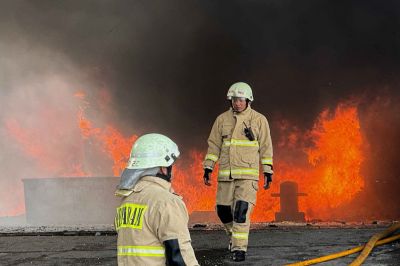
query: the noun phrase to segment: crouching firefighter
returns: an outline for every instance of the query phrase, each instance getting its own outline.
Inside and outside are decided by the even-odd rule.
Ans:
[[[188,229],[188,213],[185,205],[181,197],[174,193],[171,187],[172,167],[180,154],[177,145],[169,138],[160,134],[146,134],[137,139],[132,148],[127,166],[122,174],[120,182],[117,188],[116,195],[122,197],[121,205],[117,209],[115,220],[115,227],[118,234],[117,247],[118,265],[198,265],[191,243],[191,239]]]
[[[269,125],[265,116],[252,109],[250,105],[253,100],[252,90],[248,84],[240,82],[234,84],[228,89],[227,98],[230,104],[230,109],[218,116],[213,125],[208,140],[208,150],[203,163],[204,173],[203,177],[205,185],[210,185],[210,175],[217,161],[219,161],[218,182],[216,201],[216,210],[219,218],[223,224],[230,239],[230,250],[234,261],[245,261],[248,243],[250,224],[250,216],[255,205],[258,187],[259,171],[260,163],[264,174],[264,189],[269,189],[273,172],[272,166],[273,162],[272,158],[273,154]]]

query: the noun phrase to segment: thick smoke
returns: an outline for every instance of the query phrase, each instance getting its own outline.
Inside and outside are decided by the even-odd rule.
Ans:
[[[315,118],[322,108],[335,105],[340,100],[354,94],[367,92],[378,93],[380,88],[390,85],[392,93],[398,93],[396,89],[400,55],[397,48],[399,41],[397,34],[399,5],[397,1],[386,1],[384,5],[378,1],[361,2],[311,1],[306,4],[296,1],[231,1],[227,2],[174,0],[168,3],[161,1],[142,2],[138,1],[105,1],[65,2],[43,1],[33,3],[26,1],[3,3],[2,30],[12,34],[17,42],[25,42],[28,50],[34,44],[62,54],[74,63],[75,67],[95,81],[111,90],[117,101],[118,116],[139,123],[141,130],[170,132],[186,144],[202,143],[215,116],[228,107],[223,99],[230,84],[239,80],[250,82],[255,91],[254,107],[271,118],[281,115],[290,117],[300,124],[311,126]]]
[[[111,160],[105,162],[100,160],[96,152],[96,148],[82,138],[78,125],[78,114],[85,106],[85,101],[75,96],[78,92],[87,94],[87,98],[96,98],[95,105],[90,107],[98,111],[88,115],[100,126],[106,121],[110,121],[109,116],[113,116],[112,122],[119,123],[108,106],[104,106],[108,98],[104,85],[96,80],[97,71],[96,66],[86,67],[81,65],[68,55],[62,48],[56,49],[51,46],[50,28],[44,25],[42,30],[33,31],[29,29],[38,25],[29,23],[29,19],[40,19],[35,15],[27,15],[27,9],[33,8],[30,3],[14,2],[8,6],[2,2],[0,32],[3,37],[0,41],[0,85],[1,89],[0,108],[0,117],[1,121],[0,134],[1,138],[0,169],[1,173],[0,180],[0,216],[22,214],[24,210],[23,185],[22,180],[28,178],[75,176],[87,172],[97,175],[112,175],[112,164]]]
[[[380,195],[381,206],[388,206],[388,217],[399,215],[394,187],[399,188],[398,178],[400,171],[395,165],[399,143],[395,137],[400,128],[395,113],[398,109],[400,57],[399,49],[400,5],[398,1],[307,1],[183,1],[3,1],[0,5],[0,58],[1,116],[2,121],[1,186],[10,188],[22,185],[15,182],[15,178],[54,174],[59,175],[57,171],[45,171],[27,156],[9,136],[10,128],[15,130],[32,129],[28,133],[41,140],[31,146],[40,145],[49,150],[57,150],[57,135],[72,150],[78,149],[79,135],[74,130],[77,109],[81,104],[71,96],[80,89],[96,99],[102,89],[110,93],[110,105],[107,110],[97,109],[90,116],[99,123],[111,121],[127,135],[156,131],[171,136],[185,149],[196,148],[204,150],[207,136],[214,118],[228,107],[224,99],[229,85],[236,81],[248,81],[254,90],[255,100],[253,107],[267,116],[272,123],[285,119],[305,130],[310,128],[318,114],[324,108],[336,106],[338,102],[349,97],[363,97],[364,133],[370,141],[370,154],[383,156],[385,160],[368,159],[365,164],[366,177],[379,176],[379,180],[367,190]],[[376,107],[373,112],[366,108],[382,104],[376,102],[383,88],[387,97],[392,98],[390,104],[382,103],[386,108]],[[375,124],[372,113],[387,123]],[[280,137],[272,127],[273,140],[277,143]],[[10,194],[8,202],[21,202]],[[51,156],[55,160],[60,160],[64,153]],[[72,130],[67,132],[57,132],[60,127]],[[102,168],[93,173],[106,175]],[[387,130],[392,138],[384,138]],[[57,111],[46,113],[49,109]]]
[[[13,40],[2,40],[0,48],[2,52],[2,64],[0,64],[0,72],[4,75],[0,82],[1,89],[0,114],[2,125],[0,129],[2,151],[0,155],[1,167],[0,189],[1,193],[0,210],[0,216],[21,214],[23,207],[22,179],[27,178],[47,177],[72,175],[76,174],[78,168],[83,169],[94,158],[88,159],[82,146],[84,142],[79,131],[77,115],[81,107],[81,102],[73,95],[78,91],[91,88],[85,79],[68,59],[61,54],[33,43],[28,47]],[[98,123],[102,120],[103,114],[96,117]]]

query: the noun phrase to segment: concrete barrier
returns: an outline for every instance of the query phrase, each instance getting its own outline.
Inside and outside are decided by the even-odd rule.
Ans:
[[[28,224],[37,225],[66,225],[89,224],[113,224],[115,213],[115,209],[121,201],[114,195],[115,189],[119,181],[120,177],[74,177],[66,178],[61,178],[23,179],[25,197],[26,219]]]

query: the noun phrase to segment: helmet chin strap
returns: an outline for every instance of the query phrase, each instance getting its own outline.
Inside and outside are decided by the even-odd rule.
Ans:
[[[172,176],[172,165],[168,167],[166,167],[167,171],[167,174],[162,173],[161,170],[160,168],[160,171],[155,175],[158,177],[167,181],[167,182],[171,182]]]

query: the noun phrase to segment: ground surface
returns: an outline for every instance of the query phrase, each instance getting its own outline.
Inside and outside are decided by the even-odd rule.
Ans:
[[[385,227],[376,226],[372,227],[343,227],[337,228],[314,226],[282,226],[270,225],[252,229],[248,254],[246,263],[232,263],[227,248],[228,239],[222,230],[205,228],[196,228],[191,230],[193,245],[197,257],[201,265],[282,265],[321,256],[351,248],[365,243],[372,235],[385,229]],[[116,236],[112,229],[107,227],[80,228],[60,230],[60,228],[4,228],[0,229],[0,265],[116,265]],[[375,249],[363,265],[400,265],[400,241],[395,241]],[[318,265],[346,265],[357,256],[353,255],[348,257]]]

